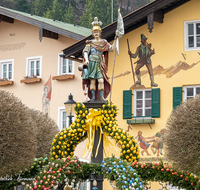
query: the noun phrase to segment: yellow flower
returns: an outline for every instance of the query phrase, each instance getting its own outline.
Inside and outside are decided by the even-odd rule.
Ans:
[[[77,115],[78,113],[76,110],[75,114]]]
[[[55,155],[56,160],[58,157],[58,155]]]
[[[105,108],[105,105],[101,106],[104,108]]]
[[[122,145],[123,150],[125,147],[125,145]]]
[[[140,155],[138,155],[137,157],[139,160],[140,156]]]
[[[54,160],[53,156],[52,159],[53,160]]]
[[[68,136],[71,136],[70,132],[69,134],[68,132]]]
[[[55,150],[55,147],[53,145],[52,149]]]
[[[67,151],[65,151],[64,154],[67,154]]]
[[[60,153],[58,154],[61,154],[61,150],[57,151]]]
[[[80,107],[80,104],[78,102],[77,107]]]
[[[59,145],[57,145],[56,148],[59,149]]]
[[[84,112],[81,110],[80,109],[79,114],[82,114]]]
[[[82,116],[85,117],[85,113],[83,113]]]
[[[58,138],[61,140],[64,138],[62,137]]]
[[[67,151],[70,151],[70,148],[67,148]]]
[[[55,144],[56,140],[56,139],[54,139],[53,141]]]
[[[63,134],[63,132],[59,134],[62,136]]]
[[[85,105],[83,105],[82,108],[85,108]]]
[[[120,156],[123,156],[123,153],[120,153]]]
[[[52,154],[55,155],[57,153],[53,152]]]
[[[86,109],[85,111],[86,115],[88,112]]]
[[[81,120],[82,125],[84,122],[84,120]]]
[[[61,141],[59,141],[58,144],[61,144]]]
[[[70,144],[67,144],[67,147],[70,147]]]
[[[107,110],[104,110],[104,113],[107,114]]]
[[[129,147],[129,144],[127,144],[126,147]]]
[[[124,154],[127,152],[124,150],[123,153]]]
[[[70,152],[71,155],[73,155],[73,152]]]
[[[111,110],[109,110],[108,113],[111,113]]]
[[[130,150],[128,148],[127,153],[130,153]]]

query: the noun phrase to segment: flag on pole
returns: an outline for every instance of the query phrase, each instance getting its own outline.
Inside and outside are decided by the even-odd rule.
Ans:
[[[51,74],[48,80],[44,86],[47,86],[48,88],[48,93],[46,97],[48,99],[49,99],[50,102],[51,98],[52,86],[51,79]]]
[[[117,55],[119,55],[119,38],[123,37],[124,33],[124,25],[122,16],[120,12],[120,7],[118,10],[118,18],[117,27],[116,34],[117,38],[116,41],[116,45]]]

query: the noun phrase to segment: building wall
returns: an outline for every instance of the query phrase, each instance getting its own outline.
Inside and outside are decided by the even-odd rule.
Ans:
[[[58,64],[58,54],[63,52],[62,50],[76,42],[74,39],[71,39],[61,35],[60,34],[58,40],[43,37],[42,42],[39,41],[39,28],[35,26],[16,20],[15,20],[13,24],[2,22],[0,24],[0,28],[1,32],[0,37],[0,60],[14,59],[14,84],[6,86],[0,86],[0,90],[5,90],[11,92],[20,99],[21,99],[24,104],[31,108],[36,108],[42,111],[42,98],[44,91],[44,84],[48,81],[50,74],[53,78],[53,76],[57,76]],[[82,90],[81,74],[78,70],[79,63],[74,62],[74,72],[75,78],[62,81],[52,80],[52,90],[50,106],[50,117],[54,119],[57,124],[58,122],[58,107],[64,107],[64,102],[68,100],[68,96],[71,92],[74,100],[78,102],[84,102],[84,96]],[[35,56],[42,56],[42,81],[38,83],[28,84],[20,83],[20,81],[26,74],[26,58]],[[76,151],[78,156],[82,158],[83,152],[83,148],[78,147]],[[80,146],[84,147],[84,143]]]
[[[148,124],[137,124],[131,125],[130,134],[137,138],[138,131],[142,131],[144,137],[149,137],[153,136],[165,126],[167,120],[173,108],[173,87],[177,87],[187,85],[199,85],[200,83],[199,77],[200,65],[200,55],[198,54],[198,50],[192,51],[185,51],[184,44],[184,22],[192,20],[200,20],[200,17],[198,13],[198,8],[200,5],[200,0],[193,0],[185,4],[164,15],[164,23],[161,24],[154,22],[153,32],[149,33],[147,24],[123,36],[119,41],[119,54],[116,59],[114,74],[115,78],[113,83],[112,102],[118,105],[119,113],[117,118],[119,126],[127,130],[128,126],[123,118],[123,90],[129,90],[134,83],[131,68],[130,58],[128,54],[127,39],[128,39],[132,53],[135,53],[136,49],[140,44],[141,39],[140,36],[142,33],[148,38],[147,42],[152,44],[152,48],[155,48],[155,53],[151,58],[153,67],[162,66],[166,71],[166,73],[160,73],[155,70],[154,75],[155,81],[160,89],[160,117],[155,119],[155,124],[151,124],[152,130]],[[147,88],[151,88],[150,83],[149,74],[147,73],[141,77],[142,84]],[[109,76],[112,76],[114,53],[111,53],[109,59]],[[149,148],[148,150],[151,156],[147,156],[145,152],[143,157],[141,154],[141,158],[147,158],[156,157]],[[169,69],[173,65],[176,69],[171,72]],[[140,71],[144,71],[148,69],[144,66]],[[114,153],[119,157],[119,151]],[[192,63],[197,63],[196,65],[192,67]],[[185,60],[182,54],[185,54],[186,60]],[[138,59],[132,59],[133,63]],[[133,64],[134,70],[137,64]],[[182,68],[183,65],[188,66]],[[159,157],[164,158],[161,155]]]

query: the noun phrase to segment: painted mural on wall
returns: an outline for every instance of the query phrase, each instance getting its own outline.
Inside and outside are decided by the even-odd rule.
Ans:
[[[136,85],[141,85],[141,74],[140,70],[144,65],[146,66],[150,77],[151,85],[153,87],[157,87],[158,85],[154,82],[154,78],[152,66],[151,56],[155,54],[155,50],[153,49],[152,51],[151,47],[152,45],[151,43],[147,43],[147,39],[145,35],[143,34],[141,34],[141,43],[137,48],[135,54],[133,54],[129,49],[128,54],[129,54],[131,58],[137,58],[138,56],[138,60],[133,64],[137,64],[135,70],[136,76],[137,78]]]
[[[140,148],[141,157],[142,156],[154,156],[154,155],[158,157],[163,155],[163,151],[165,135],[165,129],[161,129],[161,130],[157,132],[154,136],[148,137],[144,137],[143,133],[142,131],[138,131],[138,135],[137,135],[136,139]]]
[[[51,79],[51,75],[48,80],[44,86],[44,91],[42,99],[42,109],[44,113],[50,115],[50,106],[51,96],[52,88]]]

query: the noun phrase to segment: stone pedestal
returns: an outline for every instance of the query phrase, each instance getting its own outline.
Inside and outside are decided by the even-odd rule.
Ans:
[[[99,129],[95,131],[95,138],[93,148],[93,156],[91,158],[91,162],[94,163],[102,163],[103,157],[103,135],[102,133],[101,141],[98,152],[97,156],[95,158],[96,150],[98,145],[100,134],[100,129],[98,128]],[[83,102],[83,103],[89,111],[90,108],[96,109],[101,108],[102,110],[102,105],[106,102],[99,100],[94,100],[96,101]],[[92,190],[93,186],[93,181],[95,178],[97,182],[97,186],[98,190],[102,190],[103,188],[103,176],[99,176],[96,178],[92,175],[90,175],[90,179],[91,183],[90,188]]]

